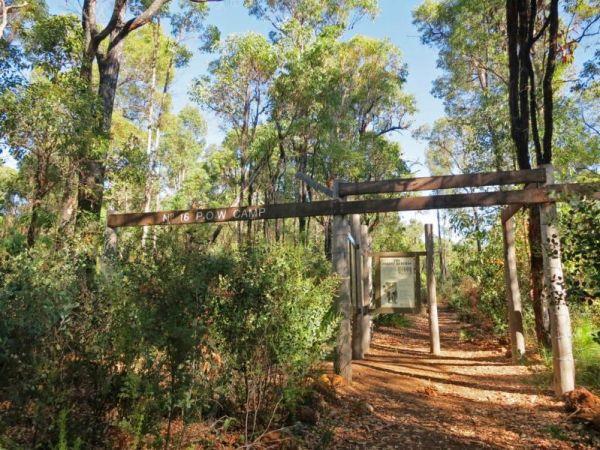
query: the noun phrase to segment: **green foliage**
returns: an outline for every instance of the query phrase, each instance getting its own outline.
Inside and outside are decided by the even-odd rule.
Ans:
[[[580,201],[573,201],[561,208],[560,218],[561,222],[563,257],[563,262],[570,302],[594,304],[600,303],[600,202],[592,200],[582,200]]]
[[[303,37],[310,37],[312,33],[319,33],[328,27],[342,29],[349,25],[351,20],[357,16],[368,15],[374,16],[378,9],[378,0],[325,0],[321,1],[315,0],[284,0],[280,1],[262,0],[244,0],[244,4],[249,8],[250,13],[259,18],[266,18],[276,25],[279,32],[285,36],[291,36],[296,39]]]
[[[80,19],[74,15],[56,15],[46,17],[37,21],[25,36],[25,43],[27,51],[31,55],[33,65],[50,75],[55,76],[59,73],[79,68],[83,54],[84,47],[83,32],[81,28]]]
[[[412,322],[410,318],[403,314],[399,313],[392,314],[383,314],[376,317],[374,321],[376,325],[381,326],[386,326],[394,328],[406,328],[411,326]]]
[[[502,333],[507,329],[506,316],[506,303],[504,279],[504,267],[501,228],[497,222],[488,234],[488,238],[482,247],[478,249],[474,238],[469,239],[455,245],[453,251],[455,257],[451,259],[449,270],[451,276],[448,284],[444,287],[443,294],[448,297],[449,302],[459,313],[461,318],[477,325],[482,328],[488,328],[497,333]],[[526,309],[530,308],[525,296],[527,281],[523,268],[526,264],[523,257],[519,262],[520,284]],[[525,248],[520,246],[517,254],[524,256]],[[525,319],[529,316],[526,311]]]
[[[600,309],[597,303],[593,305],[575,305],[571,309],[572,323],[573,353],[575,365],[576,384],[586,387],[598,394],[600,391],[600,342],[598,338],[600,334]],[[541,351],[546,368],[546,371],[541,373],[539,382],[544,385],[551,385],[552,381],[552,355],[550,351],[545,350]]]
[[[584,311],[579,311],[573,323],[573,341],[574,357],[576,365],[576,370],[577,384],[583,385],[600,392],[600,344],[598,337],[600,334],[600,309],[597,305],[592,308],[588,308]]]
[[[375,226],[372,233],[373,239],[372,247],[374,252],[381,252],[404,251],[409,252],[422,250],[424,246],[423,239],[423,224],[413,219],[408,223],[401,222],[397,217],[391,216],[383,216],[378,219],[377,226]]]
[[[0,96],[6,89],[13,89],[20,85],[24,84],[25,80],[23,75],[23,71],[27,66],[23,53],[16,45],[12,45],[0,39]]]
[[[314,367],[314,363],[323,358],[330,350],[328,343],[336,325],[332,299],[336,281],[327,275],[329,265],[324,259],[311,257],[308,249],[286,246],[276,246],[272,248],[255,248],[243,251],[236,255],[235,266],[220,277],[217,285],[211,295],[215,330],[220,338],[225,353],[229,355],[232,373],[232,386],[236,387],[237,401],[250,407],[264,421],[273,412],[278,402],[293,403],[299,393],[296,387]]]
[[[88,249],[78,244],[58,251],[51,242],[13,256],[2,253],[0,271],[0,397],[4,402],[0,433],[15,444],[31,448],[54,445],[92,447],[106,441],[108,428],[141,442],[149,437],[160,446],[162,425],[180,417],[186,424],[209,414],[238,416],[241,424],[248,409],[259,418],[247,434],[265,429],[271,413],[285,418],[287,408],[292,408],[307,374],[330,350],[330,338],[337,322],[331,308],[336,280],[328,275],[328,263],[308,249],[285,246],[259,247],[233,252],[188,247],[184,252],[178,234],[165,234],[158,241],[161,251],[152,256],[125,245],[122,260],[105,261],[92,286],[84,285]]]

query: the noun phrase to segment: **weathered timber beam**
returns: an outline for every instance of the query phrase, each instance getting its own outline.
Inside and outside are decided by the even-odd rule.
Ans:
[[[541,169],[508,171],[484,173],[425,177],[405,179],[397,179],[354,183],[344,182],[339,182],[339,196],[371,194],[404,192],[471,187],[477,187],[526,183],[544,183],[546,179],[545,171]]]
[[[509,205],[502,209],[501,214],[501,222],[504,223],[511,219],[524,205],[520,205],[516,204],[514,205]],[[532,183],[527,185],[522,189],[530,189],[538,187],[538,185]]]
[[[407,257],[422,256],[426,256],[426,251],[411,251],[407,252],[376,252],[376,254],[380,257]]]
[[[373,199],[347,202],[336,200],[328,200],[309,203],[297,203],[242,207],[203,209],[141,213],[109,214],[107,226],[112,228],[133,226],[156,225],[181,225],[197,223],[208,223],[300,217],[370,213],[472,207],[484,207],[517,204],[527,205],[561,201],[560,195],[570,194],[587,195],[600,199],[600,183],[587,183],[583,184],[572,184],[550,185],[540,188],[521,190],[471,193],[385,199]]]

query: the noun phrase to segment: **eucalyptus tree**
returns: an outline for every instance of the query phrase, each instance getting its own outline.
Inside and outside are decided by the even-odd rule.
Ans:
[[[84,0],[82,10],[82,24],[84,35],[84,44],[80,74],[83,81],[89,86],[90,90],[94,88],[93,77],[94,62],[96,62],[99,78],[97,84],[97,91],[102,103],[102,118],[100,129],[107,137],[110,133],[112,117],[123,53],[123,43],[132,32],[146,25],[168,10],[169,0],[153,0],[147,4],[122,0],[115,0],[108,22],[103,26],[97,20],[97,0]],[[97,216],[101,209],[106,168],[105,154],[91,154],[85,160],[81,168],[79,196],[79,210]],[[207,2],[216,0],[193,0],[193,5],[183,4],[202,13],[206,11],[205,6]],[[127,18],[127,12],[133,13],[133,17]]]
[[[7,119],[2,125],[11,154],[18,162],[20,175],[26,179],[31,187],[27,200],[30,206],[29,221],[27,228],[27,244],[33,247],[42,222],[43,204],[51,193],[59,193],[69,188],[62,183],[69,178],[73,168],[72,161],[77,160],[79,151],[84,142],[95,142],[94,130],[87,126],[88,121],[96,119],[93,109],[89,109],[89,98],[84,96],[76,78],[64,76],[54,81],[42,78],[31,83],[15,93],[6,94],[3,98],[2,114],[6,114]],[[50,208],[46,211],[51,217],[56,208]],[[61,201],[60,195],[54,202],[60,207]],[[52,221],[45,220],[46,224],[52,225]]]
[[[45,2],[38,0],[16,2],[12,0],[0,0],[0,94],[4,91],[26,83],[28,63],[23,47],[23,40],[35,22],[47,16]]]
[[[573,61],[574,48],[595,27],[600,30],[600,15],[597,1],[588,1],[565,2],[565,13],[571,18],[561,24],[559,0],[520,2],[512,0],[506,2],[506,30],[508,65],[508,100],[511,135],[516,152],[519,169],[531,169],[531,141],[536,165],[551,164],[553,160],[555,138],[554,134],[557,117],[556,98],[560,92],[558,83],[559,77]],[[540,208],[530,207],[529,236],[531,252],[531,264],[532,292],[536,314],[536,330],[539,340],[549,347],[549,319],[541,323],[540,314],[547,315],[548,299],[543,295],[542,252],[539,244],[542,236],[540,228]],[[536,59],[540,62],[536,71]],[[577,25],[582,25],[581,31]]]
[[[20,36],[23,32],[29,28],[34,21],[43,17],[47,14],[46,2],[42,0],[25,0],[21,1],[9,0],[0,0],[0,42],[11,43]]]
[[[387,140],[387,135],[407,128],[409,115],[414,111],[414,100],[402,90],[407,71],[398,50],[388,42],[359,36],[345,42],[340,41],[339,29],[331,28],[321,34],[313,43],[297,53],[289,53],[272,89],[274,101],[271,115],[276,126],[281,156],[294,164],[294,169],[329,184],[336,176],[350,179],[366,179],[397,175],[405,170],[399,145]],[[309,187],[302,183],[297,185],[297,201],[308,202],[313,194]],[[299,219],[300,231],[304,229],[305,220]]]
[[[278,66],[278,61],[275,49],[264,36],[254,33],[249,33],[242,35],[233,35],[218,45],[218,58],[210,64],[208,75],[196,79],[193,94],[196,101],[216,114],[222,121],[223,128],[228,134],[228,145],[234,149],[239,170],[239,186],[237,203],[241,203],[249,188],[256,169],[256,162],[251,159],[251,151],[259,126],[267,121],[270,104],[269,90]],[[248,201],[252,200],[250,195]]]
[[[123,61],[121,67],[121,79],[115,103],[117,109],[122,112],[123,116],[145,131],[147,166],[144,187],[144,202],[141,208],[146,212],[157,207],[156,202],[159,193],[157,183],[157,150],[159,145],[161,129],[160,124],[162,118],[170,107],[169,87],[175,69],[185,65],[189,61],[190,53],[187,49],[165,34],[160,23],[152,23],[127,40],[124,47]],[[149,232],[149,227],[143,227],[142,246],[144,246]]]
[[[504,64],[504,21],[501,13],[504,2],[499,0],[488,2],[473,2],[462,0],[449,1],[426,1],[414,11],[414,21],[420,31],[422,42],[439,50],[438,65],[444,72],[434,83],[432,93],[444,101],[446,116],[443,120],[445,128],[453,128],[458,136],[464,153],[470,153],[474,165],[458,168],[465,171],[484,170],[500,170],[511,168],[514,164],[510,155],[510,137],[504,129],[503,122],[508,110],[504,100],[507,89],[507,71]]]
[[[440,49],[439,65],[445,72],[435,84],[433,92],[444,100],[447,116],[430,137],[430,152],[434,153],[448,147],[448,142],[440,145],[444,133],[452,134],[455,147],[452,153],[463,153],[470,156],[462,158],[465,171],[515,168],[528,169],[532,167],[530,152],[535,155],[535,164],[550,163],[554,145],[553,130],[557,125],[564,133],[558,138],[564,143],[573,142],[581,128],[565,127],[572,110],[572,104],[558,79],[565,78],[573,61],[572,52],[578,41],[597,22],[590,7],[593,2],[565,2],[565,23],[561,23],[555,11],[558,2],[516,2],[512,1],[472,2],[464,0],[447,1],[427,1],[415,11],[415,22],[421,31],[423,42]],[[530,272],[532,301],[535,309],[537,337],[540,342],[549,344],[549,323],[542,295],[542,265],[538,208],[531,208],[529,220]],[[557,52],[557,32],[561,35],[561,56]],[[561,154],[569,153],[568,149],[562,149]]]
[[[159,170],[162,174],[164,190],[175,193],[180,192],[190,177],[190,172],[202,164],[201,159],[205,151],[205,138],[207,130],[205,119],[197,108],[191,105],[187,105],[176,114],[165,117],[164,138],[158,152],[158,158]]]
[[[272,36],[278,39],[284,37],[312,37],[320,35],[327,27],[337,27],[343,29],[350,27],[361,18],[365,16],[374,17],[378,10],[378,0],[280,0],[276,1],[268,0],[244,0],[244,4],[248,7],[251,14],[259,18],[268,20],[275,30]]]
[[[81,83],[77,71],[79,65],[83,40],[81,31],[76,17],[72,15],[42,16],[19,35],[22,48],[32,69],[29,81],[4,92],[2,99],[1,126],[6,147],[20,165],[20,174],[29,181],[31,189],[27,199],[30,207],[30,218],[27,234],[28,245],[33,245],[38,233],[40,217],[44,201],[53,194],[55,206],[48,216],[59,210],[57,224],[62,232],[68,224],[63,221],[64,213],[72,207],[69,201],[76,186],[72,186],[70,182],[82,157],[81,147],[96,148],[96,129],[92,126],[98,118],[98,104]]]

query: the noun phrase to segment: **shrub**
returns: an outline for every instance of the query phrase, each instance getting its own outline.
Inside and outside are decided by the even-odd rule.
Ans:
[[[168,446],[173,419],[180,419],[184,426],[209,414],[231,415],[242,424],[247,438],[284,418],[302,392],[304,378],[330,349],[329,341],[335,326],[332,297],[336,282],[320,252],[285,246],[266,246],[228,252],[181,244],[180,235],[162,235],[156,255],[138,250],[137,245],[121,248],[124,258],[99,264],[100,271],[90,278],[88,249],[76,245],[60,250],[40,243],[35,248],[4,260],[0,268],[0,421],[1,446],[31,448],[77,446],[84,448],[103,446]]]
[[[377,326],[387,326],[395,328],[407,328],[411,326],[412,322],[411,318],[403,314],[399,313],[394,313],[392,314],[383,314],[376,317],[374,321]]]
[[[336,284],[335,279],[328,275],[329,264],[319,256],[322,252],[310,252],[307,248],[284,246],[250,248],[237,254],[231,271],[221,275],[219,282],[211,292],[211,305],[215,331],[220,340],[223,354],[227,355],[230,370],[233,399],[243,413],[242,421],[247,438],[260,428],[267,426],[282,402],[291,410],[302,391],[298,388],[315,363],[324,357],[330,350],[329,342],[336,324],[332,299]]]

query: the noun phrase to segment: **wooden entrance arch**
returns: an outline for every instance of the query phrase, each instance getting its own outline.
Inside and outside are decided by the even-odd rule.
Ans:
[[[120,227],[159,225],[164,226],[333,215],[332,242],[333,269],[341,281],[336,300],[341,322],[337,340],[335,366],[336,372],[350,381],[352,376],[353,339],[364,344],[353,355],[359,359],[364,350],[368,314],[364,314],[367,303],[364,270],[356,273],[355,280],[362,279],[362,288],[355,288],[355,292],[362,292],[363,298],[352,304],[352,290],[349,235],[363,259],[368,256],[361,238],[365,233],[360,224],[360,214],[369,213],[471,207],[505,206],[502,212],[505,248],[505,267],[511,343],[515,359],[524,352],[524,344],[520,298],[517,280],[512,217],[522,206],[540,207],[546,293],[551,302],[550,307],[555,390],[558,396],[574,389],[574,365],[572,351],[570,322],[563,280],[559,236],[556,224],[556,203],[571,195],[586,196],[600,200],[600,183],[572,184],[554,184],[552,166],[539,169],[401,179],[355,183],[335,182],[333,190],[321,185],[303,174],[296,175],[300,180],[331,198],[323,201],[256,206],[165,211],[142,213],[108,214],[107,225],[110,231]],[[519,185],[525,185],[521,190],[497,190],[464,194],[450,194],[393,198],[380,198],[346,201],[349,196],[384,194],[476,187]],[[435,346],[433,336],[437,330],[437,310],[435,306],[435,282],[432,256],[427,266],[431,265],[428,281],[430,320],[432,335],[432,354],[440,354],[439,337]],[[433,256],[433,241],[430,229],[426,226],[427,243]]]

